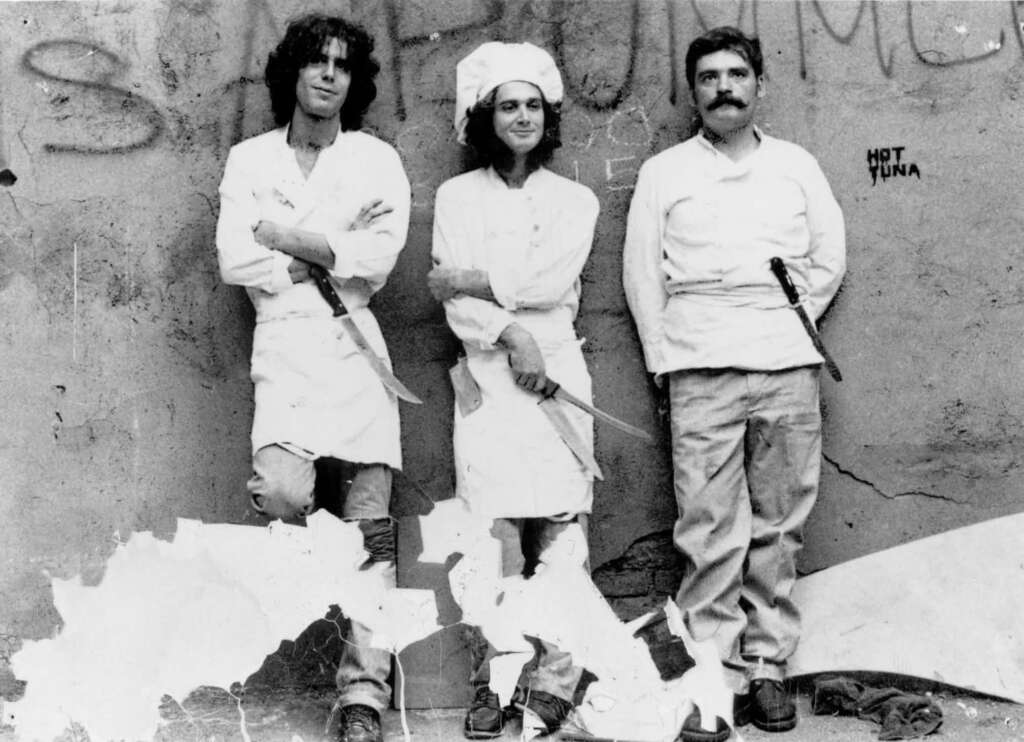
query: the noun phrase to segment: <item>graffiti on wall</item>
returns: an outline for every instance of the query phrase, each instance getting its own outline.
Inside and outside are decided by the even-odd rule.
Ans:
[[[22,67],[32,75],[41,79],[40,87],[49,96],[50,110],[57,119],[71,102],[73,93],[86,94],[91,102],[84,111],[77,109],[68,115],[90,121],[89,127],[76,126],[72,129],[92,136],[92,141],[74,140],[60,143],[48,142],[43,145],[44,151],[86,154],[121,154],[148,147],[159,138],[164,128],[164,119],[156,105],[145,97],[111,82],[129,67],[118,55],[99,44],[72,39],[54,39],[35,44],[22,56]],[[70,85],[72,90],[67,90],[64,84]]]
[[[685,84],[679,69],[687,40],[695,33],[721,23],[732,23],[759,34],[760,0],[712,4],[691,0],[686,4],[670,0],[661,5],[633,0],[627,3],[587,2],[589,13],[570,0],[516,3],[505,0],[480,0],[450,21],[412,17],[417,8],[397,0],[384,0],[378,11],[358,3],[372,15],[361,19],[376,35],[396,119],[404,124],[412,107],[438,91],[409,90],[414,66],[429,47],[441,42],[448,48],[479,37],[504,38],[515,34],[517,24],[532,21],[546,38],[535,39],[552,50],[564,74],[568,99],[588,113],[615,112],[628,103],[641,64],[667,64],[667,96],[673,106],[684,98]],[[126,153],[149,147],[169,130],[161,107],[123,82],[130,66],[117,52],[96,41],[60,37],[35,44],[22,56],[22,68],[53,94],[49,98],[51,117],[57,120],[66,115],[120,122],[118,127],[71,127],[77,133],[66,141],[43,143],[46,152],[101,155]],[[916,0],[897,5],[866,0],[836,6],[815,0],[790,5],[801,78],[807,79],[811,66],[809,37],[820,27],[828,40],[845,47],[868,40],[874,48],[879,72],[888,79],[895,74],[898,49],[909,48],[912,63],[940,69],[982,62],[1008,51],[1007,37],[1017,38],[1016,51],[1024,57],[1024,1],[1014,0],[1002,4],[1004,24],[983,30],[988,41],[968,53],[952,43],[942,45],[923,38],[921,15],[934,7]],[[224,92],[235,95],[235,106],[229,106],[231,141],[242,139],[247,89],[260,85],[263,49],[256,46],[259,33],[274,38],[281,33],[286,12],[264,0],[247,0],[240,17],[239,73],[226,83]],[[189,75],[203,51],[191,50],[178,70],[162,48],[157,59],[164,84],[172,91]],[[663,29],[670,51],[666,59],[640,59],[641,53],[658,45],[640,35],[643,28]],[[195,0],[175,0],[189,16],[211,14],[208,1],[197,9]],[[73,110],[68,105],[73,95],[86,96],[88,103]],[[951,20],[945,19],[961,36],[969,33]],[[656,12],[664,18],[650,19]]]
[[[895,146],[870,149],[867,152],[868,169],[872,177],[872,186],[876,185],[880,177],[883,183],[890,178],[915,176],[920,180],[921,174],[916,163],[906,161],[903,155],[906,146]]]

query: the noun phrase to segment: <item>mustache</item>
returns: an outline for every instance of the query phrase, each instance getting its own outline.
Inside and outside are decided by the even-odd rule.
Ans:
[[[713,102],[708,105],[708,110],[714,110],[724,105],[731,104],[741,109],[747,107],[746,103],[729,95],[723,95],[716,98]]]

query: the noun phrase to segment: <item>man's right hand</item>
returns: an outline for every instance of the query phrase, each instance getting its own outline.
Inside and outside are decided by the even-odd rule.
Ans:
[[[288,272],[293,284],[297,284],[310,279],[310,264],[298,258],[293,258],[288,266]]]
[[[500,345],[508,349],[509,353],[509,361],[516,383],[520,386],[530,391],[539,392],[543,391],[547,380],[544,359],[536,342],[532,335],[517,324],[512,324],[504,329],[498,339]]]

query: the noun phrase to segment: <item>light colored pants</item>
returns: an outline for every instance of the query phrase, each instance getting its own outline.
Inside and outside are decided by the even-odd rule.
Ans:
[[[253,476],[247,484],[254,509],[270,517],[289,519],[309,514],[314,508],[315,464],[313,459],[301,456],[281,446],[271,445],[259,449],[253,456]],[[395,585],[395,544],[393,523],[389,514],[392,475],[388,466],[355,464],[352,479],[345,493],[339,493],[343,500],[342,515],[346,521],[356,521],[364,537],[364,547],[369,554],[368,562],[387,562],[385,577],[391,586]],[[391,669],[391,655],[389,651],[370,647],[371,631],[359,622],[351,622],[344,641],[336,677],[341,706],[363,704],[381,712],[390,704],[391,690],[388,680]]]
[[[735,693],[745,692],[751,678],[784,678],[786,662],[796,648],[800,629],[798,612],[790,597],[796,578],[795,557],[802,545],[802,529],[817,497],[821,450],[821,428],[818,367],[805,367],[776,372],[750,372],[731,369],[680,371],[670,375],[671,423],[675,492],[679,513],[674,529],[674,542],[689,561],[676,599],[692,635],[699,640],[714,639],[726,670],[727,679]]]
[[[491,534],[501,542],[503,576],[518,575],[531,576],[540,562],[548,564],[551,557],[564,551],[557,549],[550,549],[577,519],[585,520],[586,516],[571,517],[570,521],[545,518],[495,519]],[[570,702],[582,675],[582,668],[573,665],[571,654],[546,641],[530,638],[536,654],[523,668],[517,686],[527,697],[530,692],[543,691]],[[471,682],[474,686],[489,685],[489,660],[498,654],[477,626],[467,626],[465,636],[471,659]],[[581,525],[586,534],[585,522]]]

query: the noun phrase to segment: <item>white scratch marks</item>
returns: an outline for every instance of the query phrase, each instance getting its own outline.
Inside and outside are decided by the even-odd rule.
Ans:
[[[77,350],[78,320],[77,310],[78,304],[78,251],[77,240],[73,244],[73,349],[73,362],[77,363]]]
[[[405,742],[411,742],[411,734],[407,718],[405,696],[405,673],[398,652],[392,652],[398,681],[397,685],[398,687],[400,720]]]

